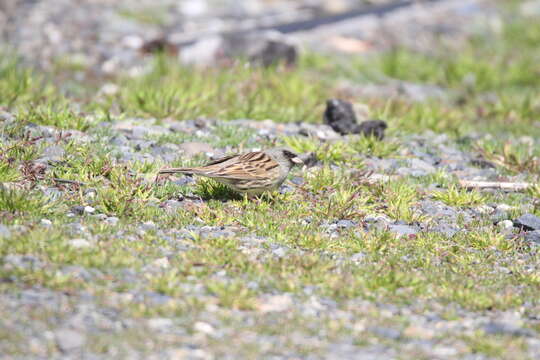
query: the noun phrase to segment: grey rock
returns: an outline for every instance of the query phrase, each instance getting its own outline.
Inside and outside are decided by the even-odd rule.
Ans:
[[[445,223],[441,223],[432,228],[431,231],[434,232],[444,235],[446,237],[450,238],[457,234],[460,230],[460,228],[455,225],[453,225]]]
[[[154,144],[154,142],[153,141],[145,140],[136,140],[131,143],[135,146],[133,146],[136,151],[140,151],[145,150],[151,148]]]
[[[295,189],[294,187],[287,184],[283,184],[282,186],[281,184],[279,191],[281,194],[290,193],[295,191]]]
[[[88,281],[92,279],[92,275],[90,271],[89,271],[85,268],[81,266],[70,265],[72,266],[67,266],[62,269],[62,273],[65,274],[69,274],[70,276],[79,278],[85,281]]]
[[[414,158],[409,161],[409,166],[413,169],[417,170],[421,170],[428,174],[436,171],[435,167],[430,163],[424,160]]]
[[[357,223],[351,220],[339,220],[336,224],[338,228],[347,228],[357,226]]]
[[[85,206],[80,205],[76,205],[71,208],[71,212],[78,215],[83,215],[85,211]]]
[[[77,331],[70,329],[61,329],[56,331],[55,331],[54,335],[57,343],[61,351],[66,352],[82,347],[86,342],[85,335]]]
[[[14,122],[16,119],[14,115],[10,113],[3,110],[0,110],[0,121],[10,123],[10,122]]]
[[[83,233],[87,230],[85,226],[78,222],[74,222],[69,224],[68,225],[69,230],[73,233]]]
[[[524,236],[525,240],[536,245],[539,245],[540,247],[540,230],[534,230],[536,231],[526,232]]]
[[[533,230],[540,230],[540,217],[537,216],[533,214],[527,213],[514,220],[514,226],[528,231]]]
[[[504,221],[509,221],[511,224],[511,228],[513,225],[512,221],[507,220],[508,218],[508,213],[505,211],[501,210],[498,208],[496,208],[494,212],[490,215],[490,218],[492,222],[496,223]]]
[[[417,234],[419,230],[415,227],[407,225],[390,225],[389,227],[389,231],[399,236],[409,236]]]
[[[366,254],[362,252],[360,252],[353,254],[350,258],[350,260],[353,262],[361,262],[365,259],[367,255]]]
[[[25,269],[34,269],[43,267],[46,264],[37,257],[32,255],[9,254],[4,257],[3,261],[4,263],[4,267],[10,268]]]
[[[513,222],[509,220],[502,220],[497,223],[497,226],[502,229],[507,230],[513,228]]]
[[[325,124],[319,124],[301,123],[299,127],[298,134],[305,136],[312,137],[325,141],[336,140],[340,138],[340,134],[336,132],[333,128]]]
[[[512,322],[504,322],[494,321],[489,323],[484,326],[484,330],[487,334],[491,334],[493,335],[498,334],[502,335],[523,336],[533,336],[534,332],[528,329],[523,328],[517,324]]]
[[[272,250],[272,254],[279,258],[286,256],[288,252],[288,249],[284,247],[279,247],[277,248]]]
[[[220,36],[208,36],[201,39],[190,45],[183,47],[179,55],[181,62],[185,64],[195,64],[201,66],[209,66],[214,64],[220,52],[224,45],[224,39]]]
[[[129,144],[129,142],[126,136],[122,134],[118,134],[110,140],[110,142],[112,145],[119,146],[128,146]]]
[[[173,181],[174,184],[182,186],[190,185],[195,183],[197,181],[191,176],[185,176],[183,177],[182,177]]]
[[[147,292],[145,295],[145,299],[152,304],[156,306],[160,306],[165,305],[171,302],[173,298],[169,296],[154,292]]]
[[[65,150],[60,146],[56,145],[52,146],[50,146],[44,149],[41,156],[37,161],[43,163],[52,162],[56,162],[60,161],[64,158],[65,154]]]
[[[103,221],[107,219],[109,217],[105,214],[103,214],[99,213],[101,214],[96,214],[92,215],[92,217],[98,220]]]
[[[304,179],[301,177],[293,177],[291,180],[292,183],[296,185],[302,185],[304,183]]]
[[[6,238],[6,239],[11,237],[11,232],[9,228],[6,225],[0,224],[0,238]]]
[[[110,225],[115,225],[119,222],[119,218],[112,216],[109,217],[104,220],[105,222],[106,223]]]
[[[154,222],[150,221],[147,221],[145,222],[139,226],[141,230],[148,231],[155,230],[156,228],[156,224]]]
[[[442,202],[429,200],[424,200],[419,203],[421,212],[434,218],[440,219],[450,220],[453,222],[457,221],[458,215],[458,211],[455,209],[446,205]]]
[[[398,340],[401,336],[401,332],[398,330],[392,328],[382,327],[377,327],[379,326],[375,327],[368,328],[369,331],[380,337],[381,337],[393,340]]]

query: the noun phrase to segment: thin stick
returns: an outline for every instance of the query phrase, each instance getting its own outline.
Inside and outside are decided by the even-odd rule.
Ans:
[[[481,181],[477,181],[459,180],[460,186],[467,188],[486,189],[490,188],[493,189],[499,189],[511,191],[523,191],[534,185],[532,183],[516,182],[495,182]]]
[[[62,183],[75,185],[82,186],[86,185],[85,183],[72,180],[63,179],[59,178],[53,178],[50,180],[52,180],[57,183]]]

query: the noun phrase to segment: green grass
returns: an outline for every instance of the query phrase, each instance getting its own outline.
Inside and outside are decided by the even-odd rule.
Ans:
[[[486,201],[485,197],[477,191],[469,191],[465,189],[459,188],[455,185],[451,185],[446,191],[437,191],[432,194],[433,199],[441,201],[448,205],[452,206],[461,207],[468,207],[485,203]]]
[[[216,117],[224,120],[243,118],[262,120],[270,118],[280,122],[305,121],[312,122],[319,121],[320,106],[328,95],[325,82],[312,82],[308,81],[310,73],[301,69],[293,70],[279,67],[267,69],[247,66],[241,62],[232,67],[203,70],[181,66],[176,61],[162,56],[157,56],[151,72],[136,79],[126,79],[121,82],[121,91],[112,101],[118,104],[123,113],[130,115],[155,117],[159,119],[170,117],[178,119],[193,119],[199,117]]]
[[[0,185],[0,210],[6,217],[13,216],[17,216],[29,214],[34,215],[41,215],[46,214],[52,211],[56,204],[38,191],[29,191],[22,189],[9,188],[3,185]]]

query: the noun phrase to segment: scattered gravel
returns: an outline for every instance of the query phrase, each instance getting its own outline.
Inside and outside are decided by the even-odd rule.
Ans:
[[[236,347],[246,346],[269,358],[381,359],[402,357],[402,350],[415,351],[423,358],[487,359],[458,338],[476,334],[518,337],[528,344],[531,359],[540,354],[537,326],[538,305],[525,304],[515,313],[500,310],[479,312],[423,301],[398,306],[360,297],[339,303],[317,292],[314,284],[291,293],[255,279],[228,301],[240,300],[246,291],[257,292],[253,302],[232,310],[218,303],[216,296],[193,276],[183,283],[171,283],[163,276],[161,292],[146,289],[147,280],[174,270],[185,271],[174,257],[193,248],[193,243],[237,239],[237,252],[264,268],[266,260],[281,261],[289,257],[310,255],[300,246],[279,243],[248,230],[248,226],[210,226],[195,215],[191,225],[175,224],[165,228],[147,220],[130,226],[120,221],[121,215],[104,211],[96,202],[98,190],[84,187],[76,192],[65,184],[50,184],[34,189],[53,201],[76,193],[76,201],[66,208],[68,237],[62,241],[67,253],[76,253],[71,264],[58,267],[14,244],[15,253],[0,256],[0,269],[17,273],[38,269],[59,283],[70,282],[69,291],[60,291],[26,283],[14,291],[0,292],[3,333],[15,347],[19,339],[30,358],[86,358],[181,359],[233,358]],[[88,0],[76,2],[65,0],[14,0],[0,3],[0,32],[10,45],[14,43],[25,59],[48,69],[60,58],[103,75],[125,71],[134,75],[143,73],[148,57],[140,50],[156,38],[177,44],[194,32],[233,30],[248,24],[273,24],[349,8],[358,1],[184,1],[138,1]],[[480,228],[497,229],[505,238],[523,240],[532,245],[522,256],[531,274],[520,274],[533,282],[539,267],[526,258],[540,247],[540,218],[532,213],[531,200],[515,206],[497,202],[476,206],[451,206],[428,195],[445,187],[436,178],[439,171],[458,179],[490,181],[509,176],[489,162],[465,151],[459,143],[445,135],[428,132],[411,135],[385,135],[386,123],[366,118],[366,105],[329,101],[325,124],[291,123],[237,119],[226,124],[234,130],[249,132],[244,151],[284,136],[311,137],[329,143],[344,139],[341,135],[363,133],[400,144],[399,153],[382,158],[360,153],[350,154],[351,159],[361,161],[377,182],[411,176],[426,182],[426,195],[409,209],[415,221],[389,218],[379,207],[353,218],[330,219],[319,225],[333,242],[349,231],[361,237],[387,231],[402,242],[434,232],[449,239]],[[389,48],[397,43],[430,51],[434,42],[469,37],[501,19],[478,1],[439,1],[426,7],[415,6],[375,20],[373,16],[335,28],[327,28],[293,35],[294,39],[316,48],[361,52]],[[115,163],[128,167],[137,161],[167,163],[183,160],[218,157],[237,149],[210,144],[218,133],[215,119],[173,120],[122,118],[106,124],[107,133],[70,131],[73,143],[98,142],[111,154]],[[146,233],[155,244],[155,253],[139,254],[142,266],[107,269],[80,260],[76,257],[86,251],[103,250],[126,243],[138,243]],[[452,92],[435,86],[401,82],[359,89],[344,83],[344,92],[406,97],[415,101],[448,100]],[[27,125],[28,136],[39,137],[41,153],[35,163],[49,170],[66,159],[67,150],[60,130],[49,126]],[[193,209],[208,211],[208,203],[188,191],[166,201],[149,205],[166,215]],[[332,264],[327,271],[339,271],[341,263],[356,267],[376,263],[364,251],[345,256],[328,248],[322,253]],[[234,281],[226,265],[236,266],[232,257],[224,266],[208,267],[191,258],[190,271],[209,271],[216,291]],[[0,226],[0,240],[12,239],[28,229],[54,229],[58,221],[38,218],[35,224]],[[216,43],[211,36],[178,57],[194,56],[199,63]],[[500,263],[492,271],[511,277],[513,264],[501,254]],[[164,143],[157,138],[170,134],[184,135],[192,140],[179,144]],[[297,191],[309,178],[294,176],[281,192]],[[107,289],[106,299],[99,298],[99,290],[80,287],[81,281],[92,281]],[[174,184],[192,188],[197,180],[184,176],[168,179]],[[314,153],[304,154],[307,167],[317,169],[322,166]],[[521,6],[526,14],[538,14],[538,1],[528,1]],[[16,120],[13,114],[0,110],[0,127]],[[0,277],[0,285],[20,281],[15,276]],[[102,93],[118,92],[116,84],[105,84]],[[283,47],[282,56],[294,58],[290,47]],[[300,220],[303,226],[312,224],[313,219],[307,216]],[[328,337],[329,325],[341,329]],[[181,301],[197,298],[197,302],[188,306]],[[269,42],[261,50],[283,45]],[[143,184],[153,183],[154,179],[140,177]],[[268,329],[264,335],[256,334],[257,327]],[[289,326],[300,323],[303,327],[301,332]],[[8,135],[1,135],[0,141],[10,142]],[[346,174],[354,174],[359,169],[347,169]],[[215,343],[225,347],[214,352]],[[101,240],[113,239],[102,247]],[[510,180],[520,181],[521,173]],[[539,139],[530,140],[539,147]]]

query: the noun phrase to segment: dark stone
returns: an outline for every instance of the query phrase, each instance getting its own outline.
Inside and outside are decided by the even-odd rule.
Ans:
[[[74,206],[71,208],[71,212],[78,215],[83,215],[85,211],[85,207],[80,205],[76,206]]]
[[[326,103],[326,109],[324,113],[324,123],[330,126],[333,130],[342,135],[359,133],[360,129],[353,107],[350,103],[339,99],[329,99]]]
[[[251,61],[260,63],[264,66],[269,66],[273,65],[277,63],[283,62],[288,65],[292,65],[296,63],[298,55],[296,47],[292,45],[285,42],[274,40],[268,40],[265,45],[257,55],[251,57]]]
[[[514,226],[526,231],[536,230],[540,230],[540,218],[537,216],[533,214],[527,213],[514,220]]]
[[[471,160],[471,165],[481,168],[485,168],[483,169],[490,168],[496,168],[496,165],[493,163],[487,160],[483,159],[475,159]]]
[[[141,48],[141,52],[146,54],[159,53],[166,53],[170,55],[174,55],[178,52],[178,47],[174,44],[169,41],[166,37],[160,37],[147,41]]]
[[[379,140],[383,139],[385,134],[384,133],[387,126],[386,122],[379,120],[368,120],[360,123],[359,127],[360,133],[367,137],[373,137]]]
[[[335,131],[341,135],[352,134],[361,134],[365,136],[372,136],[381,141],[384,137],[384,132],[388,125],[383,120],[369,120],[358,124],[357,119],[352,104],[346,101],[338,99],[328,99],[326,105],[326,109],[324,115],[324,123],[330,126]]]

